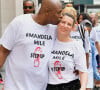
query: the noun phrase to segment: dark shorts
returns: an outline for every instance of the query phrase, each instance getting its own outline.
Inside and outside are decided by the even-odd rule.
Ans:
[[[97,64],[97,68],[100,68],[100,62],[99,57],[100,59],[99,55],[96,55]]]
[[[80,83],[79,79],[75,79],[77,80],[74,80],[68,83],[61,84],[53,85],[49,84],[47,85],[47,89],[45,90],[79,90],[81,86]]]

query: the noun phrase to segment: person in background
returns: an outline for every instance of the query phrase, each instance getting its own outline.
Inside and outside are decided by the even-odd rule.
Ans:
[[[62,16],[62,17],[58,25],[57,32],[57,37],[53,48],[51,53],[51,57],[49,61],[49,81],[48,83],[47,90],[86,90],[87,80],[87,72],[86,61],[85,52],[82,45],[75,40],[70,37],[70,33],[73,28],[74,28],[75,20],[74,16],[71,15],[73,14],[65,13]],[[75,74],[76,73],[73,73],[76,68],[79,71],[79,76]],[[79,77],[80,75],[80,80],[79,82]]]
[[[93,28],[90,34],[91,39],[94,41],[97,49],[96,52],[96,57],[98,65],[98,69],[100,69],[100,25],[98,23],[98,17],[96,13],[91,13],[90,15],[92,19]]]
[[[92,20],[92,23],[93,27],[98,26],[98,17],[96,13],[90,13],[90,16]]]
[[[97,69],[99,69],[95,71],[99,71],[98,77],[99,75],[100,77],[100,24],[98,22],[98,14],[96,13],[90,13],[90,15],[92,19],[93,28],[90,34],[91,38],[95,43],[96,47],[96,55],[95,55],[97,62]],[[96,85],[100,85],[100,78],[97,78],[95,81],[95,85],[98,86]],[[98,80],[99,80],[99,81],[98,82]]]
[[[48,80],[48,61],[50,57],[51,51],[55,41],[56,36],[56,32],[57,26],[62,8],[62,5],[60,1],[58,0],[42,0],[42,2],[41,7],[39,11],[36,15],[32,14],[24,14],[20,16],[18,16],[9,24],[0,40],[0,68],[2,67],[6,60],[5,70],[6,74],[5,77],[4,90],[46,90],[46,88]]]
[[[98,67],[95,55],[96,55],[96,50],[95,43],[92,39],[91,41],[91,37],[89,40],[90,40],[91,51],[92,55],[91,60],[92,58],[92,65],[93,69],[94,79],[98,81],[99,79],[100,81],[100,75],[97,68],[98,68]],[[88,21],[87,21],[86,25],[87,23],[87,29],[89,33],[89,37],[90,35],[90,33],[92,29],[92,23]]]
[[[97,14],[93,13],[91,13],[90,16],[92,19],[93,28],[90,33],[90,37],[95,43],[95,45],[99,55],[100,57],[100,46],[99,41],[100,43],[99,37],[97,32],[96,34],[97,26],[99,25],[97,19]]]
[[[0,84],[4,84],[2,83],[4,82],[2,78],[2,74],[0,72]]]
[[[27,14],[31,13],[35,14],[35,5],[33,1],[31,0],[24,0],[23,3],[23,10],[24,14]]]
[[[80,24],[81,22],[89,17],[91,17],[86,13],[80,13],[77,18],[78,23]],[[88,19],[91,20],[91,18]]]
[[[88,43],[88,47],[86,47],[87,49],[86,50],[87,54],[86,55],[88,56],[87,61],[88,75],[88,81],[86,90],[91,90],[93,88],[94,84],[93,70],[92,61],[92,53],[90,52],[92,52],[91,48],[90,37],[90,32],[92,28],[92,24],[91,17],[90,18],[89,14],[85,13],[81,13],[78,18],[78,22],[79,22],[81,26],[80,29],[83,30],[83,33],[87,31],[88,32],[87,36],[88,42],[85,42],[87,44]]]
[[[91,23],[91,16],[90,18],[89,14],[85,13],[81,13],[81,15],[80,13],[77,19],[77,20],[79,24],[79,28],[78,28],[80,32],[82,39],[85,50],[87,59],[86,58],[87,62],[87,68],[89,68],[89,47],[90,47],[89,43],[90,43],[89,39],[89,35],[88,30],[85,29],[86,26],[83,24],[85,24],[84,20],[89,20]]]

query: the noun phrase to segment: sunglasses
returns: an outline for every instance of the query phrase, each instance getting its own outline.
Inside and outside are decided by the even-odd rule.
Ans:
[[[27,9],[27,8],[31,9],[34,7],[31,6],[25,6],[22,8]]]

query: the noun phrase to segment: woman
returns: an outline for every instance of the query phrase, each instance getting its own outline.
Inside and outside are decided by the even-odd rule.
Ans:
[[[87,74],[86,59],[84,50],[81,44],[80,45],[77,41],[73,40],[70,36],[70,33],[73,28],[75,23],[75,19],[71,14],[65,13],[64,13],[58,25],[57,34],[57,38],[55,42],[55,44],[51,53],[51,59],[49,61],[49,80],[47,88],[47,90],[80,90],[78,89],[83,90],[85,90],[87,82]],[[79,76],[77,76],[73,72],[76,68],[79,71]],[[79,77],[80,75],[80,80],[79,82]],[[81,86],[80,84],[81,82]]]
[[[91,20],[91,18],[88,13],[83,13],[79,14],[79,15],[77,19],[78,23],[80,24],[83,20],[87,20],[87,18],[90,22]]]

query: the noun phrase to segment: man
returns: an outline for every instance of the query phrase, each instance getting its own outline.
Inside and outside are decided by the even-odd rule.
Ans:
[[[98,68],[100,68],[99,64],[100,64],[99,58],[100,56],[100,43],[99,45],[100,41],[100,25],[98,23],[98,17],[96,13],[91,13],[90,15],[92,20],[93,28],[90,34],[90,38],[95,42],[95,44],[97,51],[98,55],[96,56],[98,60],[97,59],[98,64]]]
[[[33,1],[31,0],[26,0],[24,1],[23,2],[23,8],[24,14],[33,13],[35,13],[35,6]]]
[[[46,90],[46,86],[48,81],[48,61],[50,57],[51,50],[53,46],[55,39],[56,30],[56,26],[55,25],[58,24],[58,20],[62,6],[59,0],[42,0],[42,4],[39,13],[36,15],[26,14],[16,17],[9,25],[6,30],[6,31],[0,41],[1,44],[0,49],[0,68],[2,67],[5,61],[6,61],[6,66],[5,70],[6,74],[5,81],[4,90],[42,90]],[[55,24],[54,25],[50,25],[53,24]]]
[[[94,27],[98,25],[98,17],[96,13],[92,13],[90,14],[91,18],[93,27]]]
[[[98,16],[97,13],[92,13],[90,15],[92,19],[92,23],[93,23],[93,28],[90,34],[90,36],[91,36],[92,40],[95,42],[95,45],[97,50],[96,51],[97,68],[93,70],[96,70],[97,73],[99,72],[99,74],[97,75],[97,79],[95,80],[95,84],[96,86],[100,85],[100,78],[99,78],[100,76],[99,74],[100,74],[100,25],[98,24]],[[97,79],[99,79],[97,80]],[[98,70],[97,70],[98,69]]]

